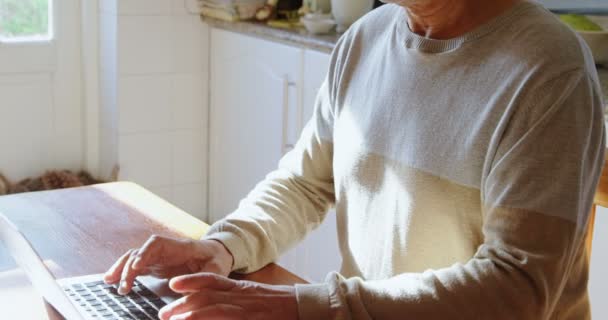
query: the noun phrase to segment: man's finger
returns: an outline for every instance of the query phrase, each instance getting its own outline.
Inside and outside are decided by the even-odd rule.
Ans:
[[[166,320],[171,318],[172,316],[203,308],[210,305],[221,303],[227,300],[224,295],[220,294],[216,291],[210,290],[203,290],[196,293],[183,297],[164,307],[160,310],[159,314],[160,320]]]
[[[145,267],[154,262],[153,260],[158,258],[159,254],[167,239],[159,236],[154,235],[149,238],[139,250],[133,264],[133,268],[137,270],[147,268]]]
[[[139,271],[132,268],[132,265],[137,255],[137,250],[133,250],[129,256],[125,264],[122,272],[120,284],[118,289],[118,293],[124,295],[128,293],[131,290],[135,277],[139,275]]]
[[[234,306],[226,304],[219,304],[210,306],[176,315],[172,316],[170,320],[238,320],[243,320],[247,319],[244,312],[241,308]]]
[[[105,274],[104,277],[104,281],[109,284],[113,284],[119,281],[120,280],[120,276],[125,265],[132,252],[135,249],[130,249],[132,250],[129,250],[115,262]]]
[[[219,290],[229,290],[237,286],[239,282],[222,276],[211,273],[198,273],[194,274],[181,276],[171,279],[169,284],[171,289],[176,292],[181,293],[195,292],[205,288]]]

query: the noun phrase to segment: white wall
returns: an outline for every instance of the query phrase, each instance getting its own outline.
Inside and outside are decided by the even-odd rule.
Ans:
[[[205,217],[206,199],[207,127],[208,30],[197,15],[193,15],[186,9],[184,0],[122,0],[120,1],[102,1],[100,18],[102,42],[113,42],[117,47],[101,48],[102,109],[101,122],[101,169],[106,173],[117,162],[120,167],[119,179],[137,182],[188,212],[199,217]]]

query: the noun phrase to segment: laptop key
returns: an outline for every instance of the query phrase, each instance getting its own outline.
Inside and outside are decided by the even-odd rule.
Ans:
[[[133,302],[139,305],[143,304],[144,302],[145,304],[145,300],[141,297],[137,296],[138,297],[132,298]]]
[[[110,287],[105,289],[106,291],[107,292],[112,295],[119,295],[117,289],[114,287]]]
[[[115,312],[118,316],[123,317],[128,315],[130,314],[125,311],[123,310],[116,311],[115,309]]]
[[[154,315],[158,313],[159,312],[155,309],[150,307],[145,307],[143,310],[147,313],[151,315]]]
[[[158,316],[158,313],[156,313],[148,315],[154,320],[160,320]]]
[[[133,304],[131,302],[127,301],[128,302],[121,303],[125,308],[130,309],[137,309],[137,307]]]
[[[147,298],[155,298],[158,296],[151,291],[145,288],[141,288],[143,289],[138,293],[141,295]]]
[[[149,300],[150,305],[151,304],[158,309],[162,308],[162,307],[166,306],[166,303],[160,299],[151,299],[153,300]]]
[[[93,287],[104,284],[104,282],[102,281],[97,281],[93,282],[85,283],[84,286],[89,287]]]
[[[137,319],[147,319],[147,317],[145,313],[141,311],[137,310],[138,311],[131,311],[131,314]]]

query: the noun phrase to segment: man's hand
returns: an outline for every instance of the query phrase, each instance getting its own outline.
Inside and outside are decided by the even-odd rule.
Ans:
[[[231,253],[219,242],[211,240],[174,239],[157,236],[152,236],[141,248],[128,250],[106,273],[103,279],[109,284],[121,283],[117,291],[121,294],[126,294],[131,290],[134,279],[140,275],[150,275],[160,278],[171,278],[182,275],[200,272],[207,272],[227,276],[231,271],[233,260]]]
[[[229,279],[225,277],[210,273],[199,273],[174,278],[169,282],[172,290],[185,295],[184,297],[161,309],[159,316],[161,320],[211,320],[215,319],[228,320],[298,320],[297,300],[295,288],[290,286],[275,286],[246,281],[238,281]]]

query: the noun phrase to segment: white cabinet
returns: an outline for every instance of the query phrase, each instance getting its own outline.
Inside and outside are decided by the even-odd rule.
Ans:
[[[243,198],[270,172],[275,169],[281,157],[296,140],[299,128],[298,120],[299,110],[298,87],[300,79],[301,49],[225,31],[214,29],[211,34],[210,129],[210,167],[209,212],[211,221],[215,221],[235,210],[239,202]]]
[[[322,282],[330,271],[339,270],[341,260],[339,253],[337,242],[336,217],[332,209],[327,215],[325,220],[319,228],[314,231],[300,244],[288,252],[280,259],[279,263],[291,271],[308,280],[314,282]],[[312,117],[317,94],[327,73],[330,60],[330,55],[322,52],[306,50],[303,55],[302,108],[302,126]]]
[[[279,160],[297,140],[304,125],[312,116],[315,98],[328,69],[329,55],[225,31],[214,29],[211,34],[210,128],[209,213],[211,222],[219,220],[236,209],[240,200],[269,173],[276,168]],[[339,268],[339,259],[334,212],[330,212],[325,222],[303,242],[282,257],[279,263],[304,278],[313,281],[322,281],[328,272]]]

